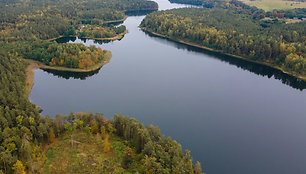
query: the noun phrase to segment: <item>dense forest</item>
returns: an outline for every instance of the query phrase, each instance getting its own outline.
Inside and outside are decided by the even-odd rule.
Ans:
[[[59,44],[55,42],[49,43],[51,42],[35,42],[30,45],[26,45],[29,47],[22,46],[18,48],[20,48],[18,51],[20,55],[25,58],[30,58],[36,60],[41,61],[47,65],[54,66],[64,66],[70,68],[87,68],[103,60],[104,59],[105,49],[103,52],[101,48],[97,48],[94,46],[87,47],[82,44]]]
[[[38,60],[48,65],[51,61],[46,61],[51,55],[38,56],[34,54],[33,57],[31,56],[33,52],[37,53],[41,51],[42,47],[49,45],[55,45],[52,40],[61,36],[76,36],[90,38],[110,38],[116,36],[125,32],[125,26],[116,27],[112,26],[105,26],[102,24],[112,21],[119,21],[124,19],[126,11],[149,10],[157,10],[158,6],[155,2],[143,0],[132,0],[128,1],[118,0],[91,0],[87,1],[79,0],[31,0],[27,1],[17,0],[12,1],[4,0],[0,0],[0,44],[7,50],[11,52],[16,52],[16,50],[20,50],[20,46],[27,48],[32,48],[31,52],[24,52],[20,55],[27,55],[26,58]],[[76,67],[75,58],[72,59],[74,63],[55,63],[58,65],[70,65],[70,67]],[[59,49],[76,49],[75,46],[67,47],[64,46]],[[43,46],[31,45],[38,42],[42,42]],[[63,59],[59,57],[55,57],[55,59]],[[63,52],[72,52],[67,50]],[[97,53],[89,53],[92,55]],[[47,53],[48,51],[43,52]]]
[[[36,152],[39,152],[40,147],[38,142],[42,142],[47,135],[48,126],[45,119],[41,117],[35,105],[34,105],[24,96],[25,88],[25,80],[26,76],[25,71],[25,64],[21,58],[15,54],[11,54],[1,49],[0,52],[0,67],[1,77],[0,82],[1,86],[0,95],[0,156],[0,173],[13,173],[14,168],[18,167],[17,159],[26,165],[31,160],[36,158]]]
[[[229,9],[227,8],[234,9],[238,9],[237,13],[247,13],[255,18],[274,17],[283,18],[287,18],[291,19],[296,18],[301,20],[301,19],[306,17],[306,9],[304,8],[290,9],[273,9],[275,10],[265,12],[263,9],[260,9],[254,6],[250,6],[241,1],[237,0],[168,0],[172,3],[190,4],[191,5],[201,6],[205,8],[220,8]]]
[[[94,39],[105,38],[112,38],[116,36],[125,32],[126,31],[126,27],[123,25],[116,27],[110,26],[112,27],[100,27],[89,25],[85,25],[87,26],[82,26],[82,27],[77,34],[78,37],[83,38],[90,38]]]
[[[217,7],[211,8],[190,8],[176,9],[152,13],[146,16],[141,25],[145,30],[161,34],[173,39],[186,41],[191,43],[210,48],[229,54],[243,57],[253,61],[262,62],[281,69],[301,77],[305,77],[306,69],[305,46],[306,42],[306,22],[291,23],[287,24],[276,16],[272,18],[266,18],[256,11],[252,11],[253,8],[243,7],[229,4],[228,8]]]

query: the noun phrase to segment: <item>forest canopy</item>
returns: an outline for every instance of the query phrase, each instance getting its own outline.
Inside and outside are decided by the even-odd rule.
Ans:
[[[78,49],[76,45],[68,46],[65,44],[61,46],[50,41],[61,36],[76,36],[95,39],[106,38],[111,38],[123,34],[126,30],[125,26],[113,27],[115,26],[104,26],[103,24],[113,21],[121,21],[125,19],[125,11],[152,10],[157,10],[158,6],[156,2],[143,0],[90,0],[86,1],[80,0],[31,0],[27,1],[17,0],[12,1],[2,0],[0,2],[0,43],[7,50],[11,52],[16,51],[26,58],[37,60],[49,65],[53,57],[52,65],[71,67],[86,67],[87,65],[78,64],[81,55],[74,54],[67,60],[67,54],[63,54],[58,58],[59,54],[54,55],[51,51],[46,50],[48,45],[55,45],[60,49],[67,53]],[[87,53],[91,56],[92,61],[97,62],[97,58],[92,58],[102,56],[96,52]],[[87,64],[91,64],[89,58],[86,58]],[[93,47],[86,50],[94,51]],[[37,43],[43,44],[40,47]],[[63,60],[66,62],[61,62]]]

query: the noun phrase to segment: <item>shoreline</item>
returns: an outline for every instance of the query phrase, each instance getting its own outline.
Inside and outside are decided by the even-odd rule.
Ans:
[[[173,41],[187,45],[194,47],[203,49],[209,51],[222,54],[225,55],[235,58],[240,59],[245,61],[254,63],[270,67],[271,68],[281,71],[281,72],[299,79],[305,81],[306,83],[306,76],[301,75],[297,75],[291,72],[286,71],[282,68],[265,62],[261,62],[252,60],[244,57],[227,53],[225,53],[219,50],[215,50],[215,49],[203,46],[201,46],[201,45],[186,41],[173,38],[169,37],[165,35],[154,32],[144,27],[141,27],[139,26],[140,29],[154,35],[159,37],[168,39],[172,41]]]
[[[121,39],[124,35],[128,33],[128,30],[125,30],[124,32],[111,38],[86,38],[86,37],[83,39],[87,39],[102,40],[109,40],[109,41]],[[121,19],[109,21],[104,21],[106,22],[101,25],[105,24],[114,23],[120,22],[124,22],[128,17],[128,15],[126,15]],[[47,41],[52,41],[65,37],[78,37],[77,35],[75,36],[64,36],[63,35],[53,38],[45,40]]]
[[[122,39],[124,35],[128,33],[128,30],[125,30],[124,32],[117,35],[113,37],[109,38],[100,38],[86,37],[82,37],[74,36],[80,38],[81,39],[85,39],[100,40],[109,40],[109,41]],[[67,36],[62,36],[65,37]],[[70,37],[69,35],[68,37]]]
[[[128,33],[128,30],[125,30],[124,32],[117,35],[113,37],[109,38],[101,38],[85,37],[80,37],[77,35],[63,36],[59,36],[55,38],[52,38],[45,41],[54,41],[61,38],[68,37],[74,37],[82,39],[86,39],[99,40],[103,40],[110,41],[122,39],[124,35]]]
[[[128,17],[127,15],[123,15],[125,16],[121,19],[108,21],[103,21],[105,22],[101,25],[105,24],[114,23],[120,22],[124,22]]]
[[[28,63],[28,65],[25,70],[26,72],[26,81],[25,96],[28,98],[34,84],[34,70],[39,69],[46,69],[50,70],[74,72],[84,73],[94,71],[99,69],[109,62],[112,56],[112,54],[110,51],[106,50],[105,56],[103,60],[97,63],[92,66],[85,69],[74,68],[60,67],[54,66],[56,67],[49,66],[42,63],[38,61],[29,59],[24,59],[24,61]]]
[[[154,10],[158,11],[159,7],[155,8],[148,8],[138,9],[134,9],[124,10],[125,13],[131,12],[144,11],[156,11]]]

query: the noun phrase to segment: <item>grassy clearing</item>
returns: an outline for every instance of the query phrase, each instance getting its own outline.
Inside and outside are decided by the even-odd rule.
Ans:
[[[88,134],[82,131],[73,133],[73,147],[72,142],[70,135],[63,136],[59,141],[49,148],[36,165],[37,173],[53,174],[72,173],[131,173],[135,170],[131,168],[139,165],[138,163],[129,167],[128,171],[122,167],[122,162],[124,150],[127,146],[124,141],[117,137],[111,137],[110,141],[111,145],[111,150],[105,154],[104,149],[104,142],[99,134],[95,135]]]
[[[274,9],[287,9],[302,8],[306,8],[306,2],[298,2],[292,1],[274,0],[258,0],[252,1],[246,0],[242,0],[242,1],[251,6],[256,6],[258,8],[262,9],[266,11],[272,11]]]

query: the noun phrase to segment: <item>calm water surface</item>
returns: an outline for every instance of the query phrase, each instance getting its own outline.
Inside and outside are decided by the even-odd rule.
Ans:
[[[182,144],[183,148],[191,150],[193,158],[201,162],[203,167],[208,174],[272,174],[281,173],[306,174],[306,96],[305,83],[269,68],[210,53],[160,38],[151,36],[137,28],[144,16],[131,16],[124,22],[129,32],[122,40],[99,44],[91,40],[73,39],[69,42],[81,42],[87,45],[93,44],[104,49],[112,50],[113,56],[111,61],[100,70],[89,74],[78,74],[52,73],[41,70],[35,70],[35,84],[30,96],[32,102],[44,108],[43,115],[67,114],[72,110],[76,112],[83,111],[103,112],[108,118],[120,113],[133,117],[146,124],[153,124],[159,126],[163,134],[170,136]],[[161,9],[168,9],[178,7],[184,7],[184,5],[172,4],[165,0],[157,0]]]

